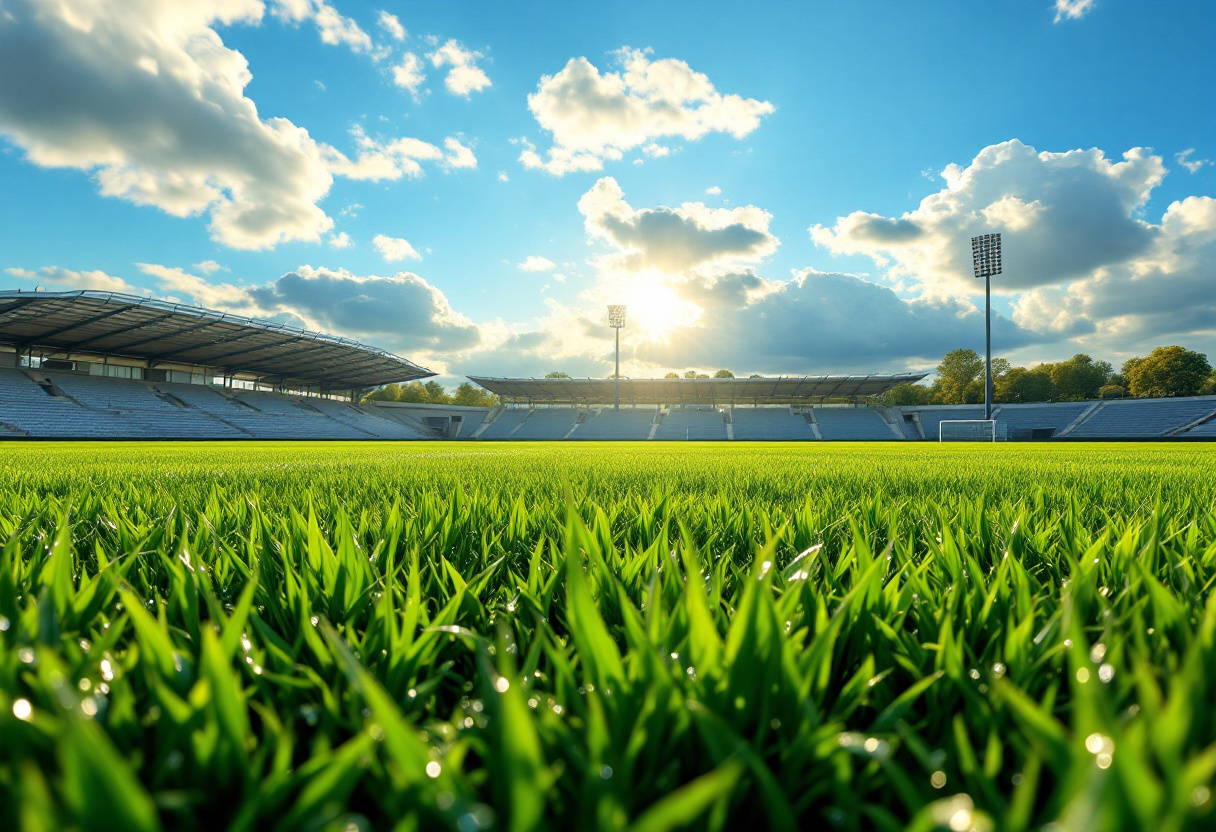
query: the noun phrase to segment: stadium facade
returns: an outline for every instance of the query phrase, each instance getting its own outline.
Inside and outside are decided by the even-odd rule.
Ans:
[[[347,339],[191,306],[108,292],[0,291],[0,438],[120,439],[609,440],[676,441],[937,441],[942,420],[982,419],[983,406],[882,407],[876,399],[896,385],[924,379],[925,373],[730,379],[619,379],[621,409],[611,407],[618,385],[611,379],[469,378],[500,397],[502,405],[487,408],[358,401],[364,391],[391,382],[405,382],[435,375],[409,360]],[[1216,396],[996,406],[996,438],[1011,441],[1058,439],[1216,439]]]

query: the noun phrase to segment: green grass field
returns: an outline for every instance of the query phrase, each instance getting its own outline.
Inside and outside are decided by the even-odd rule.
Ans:
[[[1,829],[477,830],[586,829],[1195,830],[1216,828],[1212,794],[1216,749],[1216,447],[1195,445],[533,444],[22,444],[0,445],[0,813]]]

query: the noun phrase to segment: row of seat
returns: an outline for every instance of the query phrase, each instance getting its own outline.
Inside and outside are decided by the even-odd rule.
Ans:
[[[198,385],[121,380],[64,372],[30,372],[0,369],[0,420],[6,435],[61,438],[308,439],[429,439],[429,432],[365,407],[341,401],[298,397],[258,391],[221,390]]]

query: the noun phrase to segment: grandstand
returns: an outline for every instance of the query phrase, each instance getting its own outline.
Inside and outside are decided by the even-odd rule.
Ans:
[[[350,340],[190,306],[107,292],[10,292],[0,292],[0,438],[94,439],[543,440],[726,441],[938,441],[940,421],[983,418],[979,406],[881,407],[874,402],[895,385],[922,380],[926,373],[733,379],[619,379],[621,409],[612,408],[618,385],[611,379],[538,379],[469,377],[502,400],[495,408],[389,402],[358,403],[363,392],[380,385],[430,377],[431,372],[403,358]],[[1216,439],[1216,396],[1185,398],[998,405],[993,413],[999,440]]]
[[[0,437],[180,439],[421,439],[439,436],[423,422],[394,418],[384,410],[354,403],[361,391],[386,383],[430,377],[432,373],[398,356],[356,342],[275,323],[117,293],[84,291],[59,293],[0,291]]]

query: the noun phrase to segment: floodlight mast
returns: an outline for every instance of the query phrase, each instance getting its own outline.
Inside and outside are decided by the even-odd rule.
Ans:
[[[619,410],[620,350],[620,330],[625,324],[625,318],[626,306],[613,304],[608,306],[608,312],[609,326],[615,329],[616,350],[615,355],[614,392],[614,410]]]
[[[983,277],[985,281],[985,321],[986,343],[985,381],[985,420],[991,420],[993,393],[991,345],[991,295],[990,282],[991,276],[1002,274],[1001,235],[997,233],[981,235],[971,238],[973,258],[973,268],[976,279]]]

